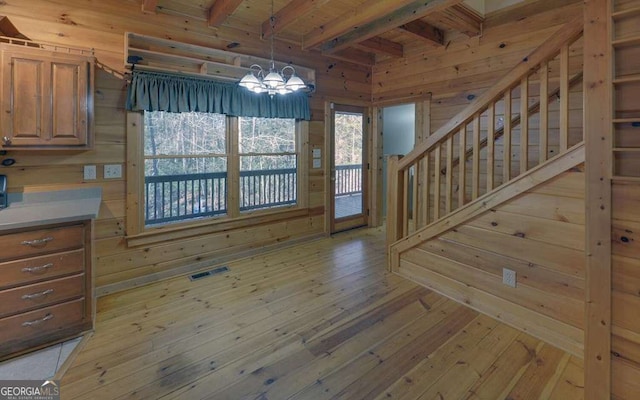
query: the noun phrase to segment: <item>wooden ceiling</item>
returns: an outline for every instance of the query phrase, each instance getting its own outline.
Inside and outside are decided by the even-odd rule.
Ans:
[[[403,57],[405,44],[419,40],[430,46],[446,46],[446,36],[452,32],[459,32],[471,37],[481,34],[483,18],[459,0],[274,0],[274,18],[271,20],[271,0],[141,0],[143,12],[186,16],[204,21],[212,28],[227,26],[259,34],[267,40],[273,34],[276,38],[300,46],[301,50],[321,52],[327,56],[346,60],[365,65],[373,65],[380,60]]]

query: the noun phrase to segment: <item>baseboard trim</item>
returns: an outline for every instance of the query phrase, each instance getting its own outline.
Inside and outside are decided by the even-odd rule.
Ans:
[[[203,269],[214,267],[220,264],[238,260],[273,251],[293,246],[302,243],[320,239],[326,237],[325,232],[320,232],[281,242],[275,243],[262,247],[236,252],[210,260],[203,261],[186,265],[180,267],[119,282],[98,287],[95,290],[96,297],[101,297],[122,291],[142,286],[183,275],[188,275]]]

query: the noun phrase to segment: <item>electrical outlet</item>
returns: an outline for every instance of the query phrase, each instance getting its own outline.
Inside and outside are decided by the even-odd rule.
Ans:
[[[86,165],[85,164],[83,173],[84,177],[84,180],[93,180],[97,179],[97,170],[95,165]]]
[[[505,268],[503,268],[503,284],[504,284],[511,287],[516,288],[516,272],[512,270]]]
[[[114,179],[121,178],[122,176],[122,166],[119,164],[115,164],[111,165],[105,165],[104,168],[104,178],[107,179]]]

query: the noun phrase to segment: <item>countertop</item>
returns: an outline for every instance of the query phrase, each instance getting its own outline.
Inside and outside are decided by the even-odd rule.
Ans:
[[[8,207],[0,210],[0,231],[10,230],[22,228],[35,227],[41,225],[71,222],[96,218],[100,208],[102,189],[98,188],[82,188],[66,190],[26,193],[8,193]]]

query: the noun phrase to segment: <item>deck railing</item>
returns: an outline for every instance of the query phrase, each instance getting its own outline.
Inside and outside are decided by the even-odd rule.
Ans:
[[[289,169],[268,170],[240,171],[240,211],[244,211],[272,207],[295,204],[297,200],[297,171],[294,167]]]
[[[154,176],[145,176],[145,224],[150,225],[210,216],[227,214],[227,194],[228,188],[226,171],[215,173],[206,173]],[[240,202],[239,207],[240,211],[244,211],[295,204],[297,200],[297,172],[295,168],[288,169],[260,170],[240,171]]]
[[[354,165],[336,165],[335,196],[343,196],[362,193],[362,164],[356,164]]]

